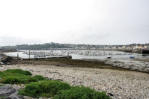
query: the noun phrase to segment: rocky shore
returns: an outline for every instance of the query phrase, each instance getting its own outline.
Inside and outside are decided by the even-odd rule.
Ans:
[[[149,62],[141,61],[137,60],[133,60],[129,59],[130,60],[126,59],[128,60],[119,60],[109,59],[111,60],[106,60],[105,63],[108,64],[109,64],[115,67],[124,68],[130,70],[138,71],[143,72],[149,73]]]
[[[104,69],[90,68],[72,67],[60,67],[52,65],[23,65],[20,64],[16,65],[4,65],[0,67],[0,70],[4,70],[12,68],[18,68],[30,71],[35,75],[42,75],[49,78],[50,79],[61,80],[69,83],[72,85],[82,85],[90,87],[95,89],[99,91],[105,91],[114,99],[148,99],[149,97],[149,85],[148,87],[149,79],[149,75],[146,73],[137,72],[133,71],[113,70],[109,69]]]
[[[1,85],[0,88],[0,99],[24,99],[23,96],[19,96],[18,93],[18,88],[19,90],[18,86],[10,85]]]

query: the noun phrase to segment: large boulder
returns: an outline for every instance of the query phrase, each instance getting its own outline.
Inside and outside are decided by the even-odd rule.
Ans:
[[[0,86],[0,99],[23,99],[23,97],[18,95],[18,91],[14,88],[9,85],[2,85],[4,86]]]

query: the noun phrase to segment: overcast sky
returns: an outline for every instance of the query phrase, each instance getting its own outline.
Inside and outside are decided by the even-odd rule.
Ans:
[[[149,43],[149,0],[0,0],[0,46],[3,45],[27,44],[42,43],[52,42],[63,43],[72,43],[95,44],[119,44],[142,43]]]

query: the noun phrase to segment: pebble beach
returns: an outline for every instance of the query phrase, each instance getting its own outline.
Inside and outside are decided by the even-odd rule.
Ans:
[[[149,76],[147,73],[143,73],[134,71],[129,71],[105,69],[91,68],[72,67],[62,67],[51,65],[36,65],[19,64],[15,65],[4,65],[0,66],[0,70],[3,71],[3,70],[19,68],[25,70],[27,70],[33,73],[33,75],[42,75],[49,78],[50,79],[56,80],[60,80],[68,83],[75,86],[77,85],[81,85],[89,87],[94,89],[98,91],[104,91],[112,97],[112,99],[149,99]]]

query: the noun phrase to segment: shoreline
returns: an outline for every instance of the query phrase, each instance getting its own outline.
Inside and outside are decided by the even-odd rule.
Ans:
[[[59,66],[76,67],[85,67],[92,68],[109,69],[122,70],[131,71],[135,71],[140,72],[149,73],[149,61],[147,60],[148,61],[141,59],[143,60],[139,59],[125,59],[121,60],[111,59],[100,60],[94,59],[72,59],[68,57],[61,57],[45,58],[28,59],[22,59],[14,57],[11,57],[13,59],[9,60],[8,59],[8,64],[25,64],[42,65],[54,65]],[[4,55],[4,56],[7,61],[7,57],[10,57],[8,56]]]
[[[53,65],[63,67],[77,67],[88,68],[92,68],[107,69],[121,70],[124,71],[133,71],[135,70],[131,70],[129,69],[116,66],[114,66],[114,65],[110,63],[110,65],[107,61],[103,60],[105,61],[101,60],[89,59],[77,59],[63,58],[59,57],[61,58],[55,57],[57,58],[49,58],[41,59],[43,58],[39,59],[41,58],[37,59],[21,59],[13,58],[12,61],[11,60],[9,64],[25,64],[40,65]]]
[[[43,65],[50,65],[65,66],[72,67],[70,66],[79,67],[86,67],[93,68],[108,69],[125,70],[131,71],[135,71],[140,72],[149,73],[149,62],[148,60],[140,59],[125,59],[117,60],[112,58],[110,59],[101,60],[95,59],[72,59],[69,57],[61,57],[45,58],[27,59],[23,59],[15,57],[11,57],[12,59],[9,62],[8,60],[8,64],[26,64]],[[7,60],[7,57],[9,57],[11,56],[9,56],[2,54],[1,56],[5,59]],[[7,62],[6,63],[7,65]]]

